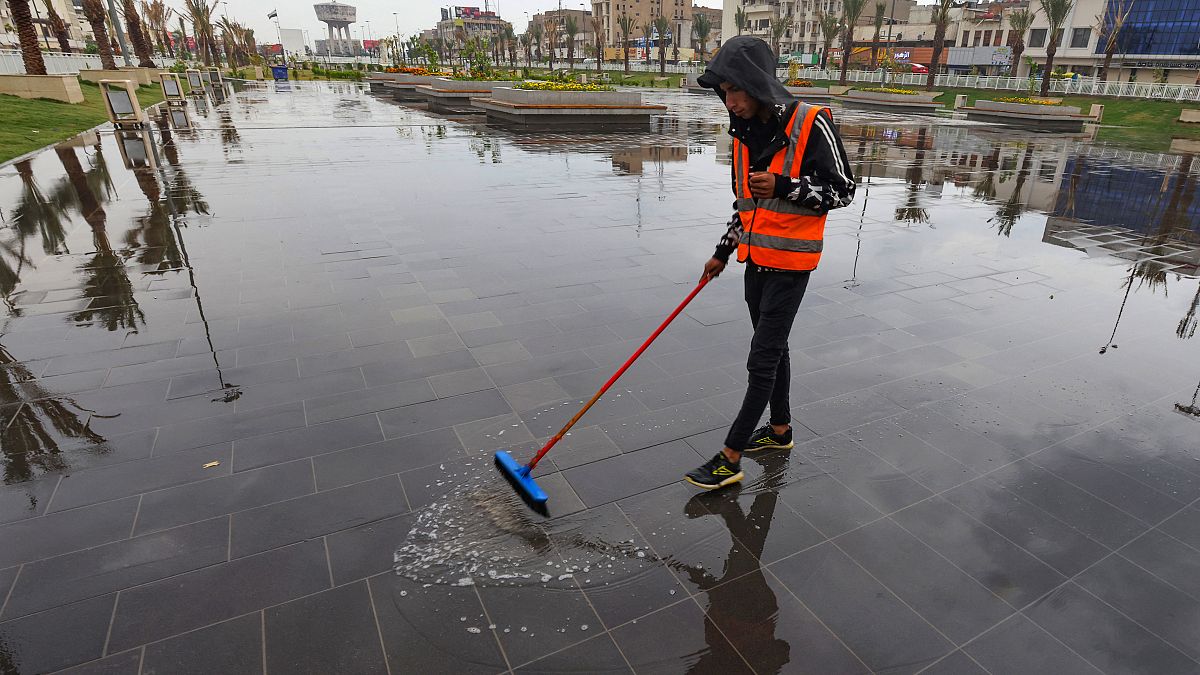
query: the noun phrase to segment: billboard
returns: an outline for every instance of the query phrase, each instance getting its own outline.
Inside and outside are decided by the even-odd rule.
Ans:
[[[379,46],[379,40],[363,40],[362,43],[364,49],[369,50],[373,50]]]

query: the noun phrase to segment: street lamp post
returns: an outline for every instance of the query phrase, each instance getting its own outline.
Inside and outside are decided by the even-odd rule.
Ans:
[[[882,81],[883,86],[886,86],[888,82],[888,76],[890,72],[890,64],[894,59],[894,48],[892,44],[892,27],[894,23],[895,5],[895,0],[892,0],[891,6],[891,10],[888,22],[888,29],[887,40],[888,42],[887,53],[889,57],[885,66]]]

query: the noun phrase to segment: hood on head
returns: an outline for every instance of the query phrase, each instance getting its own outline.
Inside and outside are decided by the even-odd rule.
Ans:
[[[775,77],[777,58],[768,44],[761,39],[749,36],[736,36],[725,42],[697,81],[700,86],[713,89],[724,102],[725,96],[720,86],[721,82],[730,82],[746,92],[761,103],[768,106],[789,105],[796,100]]]

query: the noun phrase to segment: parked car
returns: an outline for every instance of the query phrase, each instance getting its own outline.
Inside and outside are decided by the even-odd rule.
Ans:
[[[917,63],[910,64],[911,68],[911,72],[914,74],[928,74],[929,72],[928,68],[925,65]]]

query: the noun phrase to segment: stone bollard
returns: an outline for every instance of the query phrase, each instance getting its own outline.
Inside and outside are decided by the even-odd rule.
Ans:
[[[967,103],[967,95],[963,94],[960,94],[955,96],[953,108],[956,109],[966,107]]]
[[[1093,118],[1096,123],[1101,122],[1105,108],[1104,104],[1092,104],[1090,111],[1089,116]]]
[[[581,74],[580,76],[580,80],[581,84],[587,84],[588,82],[588,75],[586,74]]]

